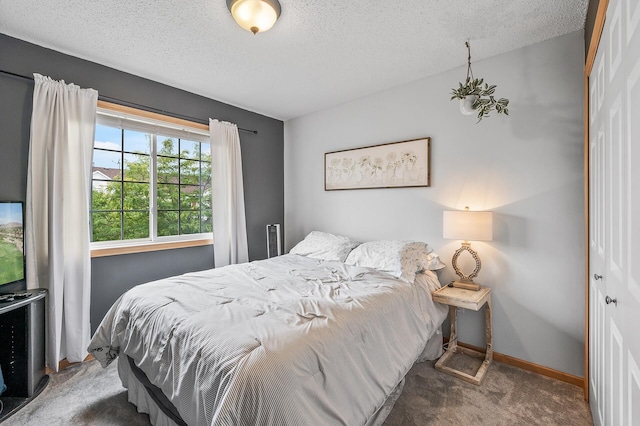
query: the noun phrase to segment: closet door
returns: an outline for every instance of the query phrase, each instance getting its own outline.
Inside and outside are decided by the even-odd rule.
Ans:
[[[589,299],[589,356],[590,398],[593,418],[596,425],[604,424],[604,420],[605,348],[604,340],[605,332],[605,295],[604,280],[605,258],[605,232],[605,213],[604,190],[605,158],[604,154],[605,142],[605,131],[602,116],[602,103],[598,103],[598,99],[603,99],[602,86],[598,97],[598,78],[603,72],[603,48],[598,51],[589,82],[589,193],[590,202],[589,207],[590,216],[589,233],[590,272]]]
[[[590,229],[590,269],[591,273],[589,291],[590,345],[590,401],[595,425],[640,425],[640,372],[638,368],[640,357],[640,333],[636,330],[640,322],[640,37],[640,5],[637,0],[611,0],[608,6],[605,24],[589,81]]]
[[[640,219],[640,0],[624,0],[621,10],[623,31],[621,36],[624,49],[622,53],[623,82],[625,93],[623,122],[625,169],[624,179],[626,228],[623,230],[627,238],[624,242],[626,262],[622,275],[624,287],[621,292],[622,295],[618,304],[624,315],[627,355],[624,360],[625,364],[624,372],[626,376],[624,410],[627,425],[640,425]]]

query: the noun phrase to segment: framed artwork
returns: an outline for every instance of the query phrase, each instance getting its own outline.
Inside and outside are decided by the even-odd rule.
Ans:
[[[325,191],[352,189],[392,188],[405,187],[430,187],[430,137],[418,139],[325,153]]]

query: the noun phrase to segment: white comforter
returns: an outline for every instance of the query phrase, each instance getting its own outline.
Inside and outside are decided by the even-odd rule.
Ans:
[[[105,366],[122,353],[131,357],[172,402],[188,425],[364,425],[408,371],[446,315],[446,309],[433,303],[430,294],[439,285],[435,274],[428,272],[425,279],[412,284],[371,269],[351,266],[337,262],[326,262],[295,255],[286,255],[271,259],[188,274],[137,286],[119,298],[106,315],[90,343],[89,351]]]

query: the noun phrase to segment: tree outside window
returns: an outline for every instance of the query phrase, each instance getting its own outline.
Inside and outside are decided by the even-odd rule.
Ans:
[[[97,124],[94,151],[92,201],[92,242],[140,239],[155,239],[159,237],[206,233],[212,233],[211,190],[211,156],[209,144],[197,141],[112,127]],[[154,196],[156,203],[149,202]]]

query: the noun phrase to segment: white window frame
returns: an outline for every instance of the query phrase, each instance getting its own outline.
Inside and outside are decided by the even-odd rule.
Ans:
[[[92,242],[90,243],[92,257],[97,257],[140,252],[197,246],[213,244],[213,232],[167,236],[157,236],[157,139],[157,135],[176,137],[206,144],[210,143],[208,126],[184,120],[106,102],[98,101],[96,124],[138,131],[146,132],[152,135],[150,158],[149,205],[149,238]]]

